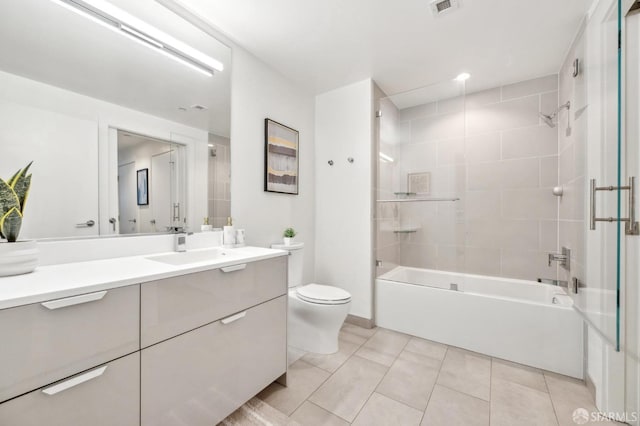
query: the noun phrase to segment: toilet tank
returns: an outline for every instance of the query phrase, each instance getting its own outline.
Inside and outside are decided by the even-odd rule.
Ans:
[[[288,262],[288,287],[291,288],[302,284],[303,278],[304,250],[304,243],[295,243],[290,245],[278,244],[271,245],[271,248],[289,251]]]

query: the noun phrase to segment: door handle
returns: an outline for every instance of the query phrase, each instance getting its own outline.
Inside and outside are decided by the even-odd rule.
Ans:
[[[113,217],[109,219],[109,223],[111,224],[113,228],[113,232],[117,231],[116,230],[116,224],[117,220]]]
[[[85,227],[89,227],[89,228],[94,226],[95,225],[95,221],[93,220],[88,220],[87,222],[76,224],[76,227],[81,228]]]
[[[594,178],[590,180],[590,221],[589,230],[596,230],[596,222],[618,222],[618,220],[625,223],[625,235],[640,235],[640,226],[636,220],[635,203],[635,177],[629,177],[629,184],[625,186],[606,186],[598,187]],[[596,210],[596,194],[600,191],[628,191],[628,216],[624,218],[604,217],[597,217]]]
[[[80,384],[96,378],[101,376],[106,371],[107,367],[105,364],[105,366],[92,370],[84,374],[77,376],[65,381],[49,387],[43,389],[42,392],[48,395],[54,395],[76,386]]]
[[[100,300],[107,294],[107,290],[103,291],[64,298],[41,303],[41,305],[50,310],[53,310],[75,305],[86,303],[94,301]]]

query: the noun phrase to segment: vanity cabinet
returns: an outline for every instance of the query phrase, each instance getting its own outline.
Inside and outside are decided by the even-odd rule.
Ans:
[[[0,425],[15,426],[102,426],[212,425],[217,423],[287,371],[286,329],[287,299],[287,257],[281,257],[243,263],[166,279],[0,310]]]
[[[179,425],[200,426],[216,424],[280,376],[286,372],[286,295],[280,297],[142,350],[141,361],[141,417],[143,426],[170,426]]]
[[[279,296],[287,292],[286,280],[287,268],[286,256],[255,262],[237,264],[212,270],[141,284],[141,343],[143,348],[217,320]]]
[[[0,405],[0,424],[8,426],[40,426],[44,425],[57,426],[135,426],[139,424],[139,403],[140,397],[139,382],[140,353],[137,352],[73,376],[51,385],[6,402]]]
[[[0,341],[2,345],[0,352],[0,401],[4,401],[58,380],[139,350],[139,285],[85,294],[7,309],[0,311]]]

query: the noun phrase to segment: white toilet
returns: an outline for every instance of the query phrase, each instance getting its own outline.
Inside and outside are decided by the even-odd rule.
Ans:
[[[350,309],[351,301],[351,295],[345,290],[332,286],[313,284],[302,285],[303,269],[303,253],[304,243],[296,243],[288,246],[279,244],[272,245],[272,248],[289,251],[288,266],[288,345],[301,350],[321,354],[330,354],[338,351],[338,337],[340,329]]]

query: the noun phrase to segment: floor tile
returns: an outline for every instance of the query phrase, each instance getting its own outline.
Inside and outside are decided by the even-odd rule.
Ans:
[[[342,340],[346,341],[350,343],[355,344],[359,346],[366,342],[368,339],[368,337],[360,336],[361,335],[351,333],[344,330],[339,331],[339,339]]]
[[[291,365],[303,357],[306,353],[306,351],[290,346],[288,346],[287,351],[287,359],[289,367]]]
[[[511,362],[494,358],[492,361],[492,379],[500,379],[523,385],[542,392],[548,392],[545,380],[541,370],[534,368]]]
[[[430,399],[421,426],[485,426],[489,425],[489,413],[490,407],[488,402],[454,390],[436,384]]]
[[[369,329],[361,327],[348,323],[344,323],[340,331],[342,331],[362,337],[368,338],[375,334],[378,329],[376,328]]]
[[[412,337],[408,343],[405,347],[405,350],[416,353],[433,358],[443,360],[446,354],[447,346],[443,344],[423,339],[416,337]]]
[[[560,426],[575,426],[576,422],[572,419],[577,409],[584,409],[590,415],[598,411],[592,396],[588,389],[582,381],[557,374],[545,372],[544,375],[557,417]],[[604,420],[600,421],[590,422],[584,423],[589,425],[594,424],[615,424],[615,422],[609,422]]]
[[[354,419],[385,374],[388,368],[380,364],[354,355],[333,374],[308,400],[350,422]]]
[[[250,400],[233,413],[219,423],[219,426],[295,426],[307,425],[304,423],[300,423],[293,419],[288,418],[287,416],[274,408],[256,398]]]
[[[500,379],[493,379],[491,386],[491,426],[512,426],[516,424],[520,426],[554,426],[558,424],[556,418],[555,411],[548,393],[539,391],[526,386]]]
[[[373,393],[365,405],[352,424],[355,426],[382,426],[397,425],[408,426],[419,425],[423,414],[422,411],[415,409],[393,400],[377,393]]]
[[[321,369],[300,360],[289,366],[287,378],[287,388],[277,383],[273,383],[260,393],[257,397],[268,404],[289,416],[294,412],[296,408],[304,402],[331,374]]]
[[[443,361],[440,373],[438,377],[437,383],[452,389],[489,401],[490,395],[490,391],[491,359],[485,356],[464,350],[450,347],[447,351],[446,355]]]
[[[366,343],[365,342],[355,354],[359,356],[379,363],[386,366],[391,366],[396,358],[406,345],[411,336],[384,329],[379,329]]]
[[[291,419],[305,426],[347,426],[350,424],[343,419],[334,415],[320,407],[310,402],[306,401],[292,414]]]
[[[378,386],[376,391],[388,397],[422,411],[426,410],[427,404],[438,375],[440,364],[439,360],[424,356],[404,350],[398,357]]]
[[[351,355],[357,351],[361,344],[356,344],[342,338],[339,338],[339,350],[335,354],[325,355],[310,353],[308,353],[302,357],[303,361],[307,362],[332,373],[336,371]]]

